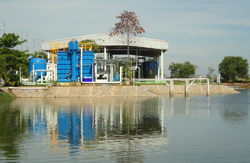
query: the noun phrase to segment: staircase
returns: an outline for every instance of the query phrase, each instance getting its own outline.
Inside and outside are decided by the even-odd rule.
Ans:
[[[72,70],[71,69],[71,65],[70,68],[69,67],[67,74],[66,72],[66,77],[63,79],[71,79],[71,77],[72,73],[71,75]]]

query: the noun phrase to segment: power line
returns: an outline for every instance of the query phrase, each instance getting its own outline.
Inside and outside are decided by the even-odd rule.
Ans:
[[[39,45],[39,41],[43,39],[34,39],[34,41],[38,40],[37,41],[38,50],[37,51],[39,55],[39,48],[40,50]]]
[[[5,21],[0,21],[0,23],[4,23],[4,28],[5,26]],[[5,31],[4,29],[0,29],[1,30],[3,30],[5,34]]]
[[[38,45],[37,43],[38,47],[38,52],[40,48],[39,42],[43,40],[42,39],[35,39],[30,37],[27,32],[21,32],[21,40],[22,42],[25,38],[23,37],[27,37],[26,38],[27,41],[23,44],[26,44],[26,43],[30,46],[32,47],[30,48],[31,50],[33,46],[34,49],[36,45],[30,43],[32,39],[34,43],[36,41],[34,40],[38,40]],[[11,33],[15,33],[16,35],[20,35],[19,34],[10,29],[5,21],[0,21],[0,25],[2,22],[3,24],[4,29],[0,29],[0,30],[4,30],[4,34],[6,31],[7,30],[11,32]],[[18,28],[20,28],[24,31],[26,30],[24,29],[19,26]],[[22,43],[21,46],[21,50],[23,50],[23,45]],[[28,49],[27,47],[26,45],[26,49]]]

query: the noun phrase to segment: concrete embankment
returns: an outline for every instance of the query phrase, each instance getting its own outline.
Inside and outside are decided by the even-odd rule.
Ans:
[[[221,85],[210,85],[209,88],[209,94],[230,94],[241,93],[231,88]],[[140,87],[149,91],[156,94],[169,94],[169,90],[170,90],[169,86],[165,85],[141,85]],[[207,94],[207,85],[196,85],[194,84],[189,87],[189,94]],[[173,88],[173,94],[185,94],[185,85],[174,85]]]
[[[14,87],[9,88],[9,90],[15,97],[20,98],[62,98],[66,97],[71,98],[80,97],[122,97],[127,96],[131,97],[135,96],[158,96],[151,92],[137,86],[133,87],[134,86],[73,86],[71,87],[16,87],[18,88]]]
[[[1,88],[3,91],[8,92],[18,98],[62,98],[95,97],[140,97],[138,96],[147,97],[154,97],[158,94],[169,94],[169,90],[170,90],[169,86],[165,85],[143,85],[139,86],[73,86],[63,87],[59,86],[55,87],[19,87]],[[231,88],[221,85],[210,85],[209,90],[209,94],[228,94],[241,93]],[[207,94],[207,85],[191,85],[189,88],[189,94]],[[184,85],[174,85],[173,89],[173,94],[185,94],[186,90]]]

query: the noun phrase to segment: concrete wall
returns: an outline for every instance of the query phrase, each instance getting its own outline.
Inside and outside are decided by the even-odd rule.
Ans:
[[[23,87],[11,88],[10,91],[15,97],[20,98],[62,98],[67,97],[71,98],[78,97],[122,97],[126,96],[130,97],[137,96],[158,96],[146,90],[137,86],[85,86],[75,87],[77,86],[74,87],[49,87],[45,89],[45,87],[41,87],[40,89],[36,87],[33,88],[35,89],[31,89],[31,87]]]
[[[210,85],[209,90],[209,94],[228,94],[241,93],[231,88],[221,85]],[[168,85],[141,85],[140,87],[149,91],[156,94],[169,94],[169,91],[170,89]],[[190,86],[189,89],[190,94],[206,94],[207,92],[207,85],[196,85],[194,84]],[[175,94],[185,94],[185,85],[174,85],[173,92]]]
[[[135,97],[140,96],[145,97],[149,96],[153,97],[158,95],[155,94],[169,94],[169,86],[165,85],[141,85],[140,87],[136,86],[71,86],[63,87],[65,86],[53,87],[13,87],[9,89],[7,88],[0,88],[4,91],[12,94],[18,98],[62,98],[95,97]],[[240,93],[234,89],[221,85],[210,85],[209,94],[227,94]],[[207,85],[196,85],[192,84],[189,89],[190,94],[207,94]],[[174,85],[173,94],[185,94],[185,85]]]

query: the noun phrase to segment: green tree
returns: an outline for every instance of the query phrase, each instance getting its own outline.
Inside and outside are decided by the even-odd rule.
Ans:
[[[1,62],[0,67],[0,79],[2,77],[5,71],[6,64],[6,60],[4,55],[0,55],[0,64]]]
[[[208,67],[208,71],[207,78],[208,76],[210,83],[211,81],[211,80],[213,73],[213,72],[216,70],[211,67]]]
[[[41,52],[37,53],[39,52],[35,52],[32,54],[28,54],[34,58],[40,58],[47,59],[48,57],[46,53],[45,52]]]
[[[0,60],[1,64],[0,69],[0,75],[4,80],[6,85],[13,85],[10,83],[12,83],[11,79],[16,79],[14,78],[10,78],[10,76],[8,72],[11,70],[14,71],[19,71],[19,67],[21,67],[23,74],[27,75],[28,69],[28,59],[29,54],[26,54],[26,51],[15,50],[14,47],[18,45],[20,45],[26,41],[27,40],[21,41],[19,41],[19,36],[14,34],[15,33],[7,33],[9,34],[4,33],[0,39]]]
[[[25,42],[26,42],[26,40],[22,41],[17,40],[19,39],[19,35],[15,35],[14,33],[7,33],[9,34],[4,33],[0,39],[0,48],[6,48],[5,50],[14,48],[15,46],[20,45]]]
[[[248,71],[249,65],[247,59],[243,59],[242,57],[237,56],[226,56],[219,65],[219,73],[220,73],[222,78],[226,81],[230,81],[233,82],[237,79],[235,78],[244,78],[244,79],[248,78]]]
[[[198,67],[194,65],[187,61],[183,63],[173,63],[169,65],[169,68],[171,75],[172,78],[186,78],[193,77],[195,75],[195,71]]]
[[[80,43],[92,43],[92,51],[95,52],[100,52],[100,48],[102,48],[98,45],[97,45],[95,41],[90,39],[86,39],[79,42]]]

